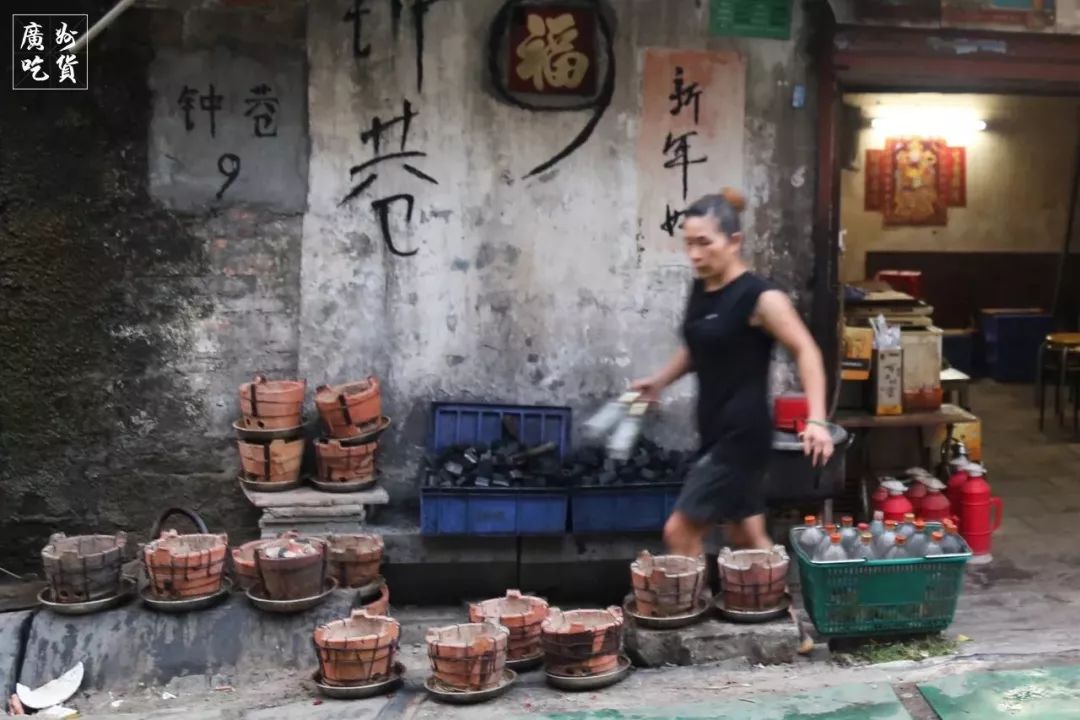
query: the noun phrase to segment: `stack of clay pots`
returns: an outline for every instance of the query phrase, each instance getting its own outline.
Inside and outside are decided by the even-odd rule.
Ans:
[[[510,632],[506,627],[488,622],[463,624],[430,629],[427,634],[428,653],[433,675],[433,684],[441,690],[456,692],[476,692],[495,688],[504,682],[508,644]]]
[[[52,535],[41,553],[45,577],[49,587],[49,599],[55,603],[85,603],[116,597],[122,592],[122,568],[126,543],[126,533],[119,533],[113,536],[103,535],[92,535],[68,537],[62,533]]]
[[[363,588],[378,584],[378,594],[362,606],[370,615],[386,615],[389,611],[389,587],[381,578],[379,572],[385,544],[379,535],[371,534],[356,534],[354,535],[329,535],[326,539],[330,574],[338,581],[339,587],[350,588]],[[367,598],[361,598],[362,602]]]
[[[674,555],[654,556],[644,550],[631,565],[631,572],[635,606],[634,611],[637,615],[649,617],[672,617],[689,614],[694,610],[703,590],[705,581],[705,564],[703,559]]]
[[[507,660],[512,663],[533,660],[543,655],[540,645],[541,625],[548,614],[548,603],[541,598],[523,595],[519,590],[507,590],[505,597],[495,598],[478,603],[469,604],[469,618],[472,623],[492,622],[506,627],[509,631]]]
[[[287,601],[311,598],[324,594],[328,581],[327,548],[325,540],[301,536],[294,532],[287,532],[276,539],[261,543],[254,548],[255,565],[257,576],[256,594],[263,598],[276,601]]]
[[[354,610],[350,617],[320,625],[314,631],[314,640],[322,683],[332,686],[345,687],[357,687],[381,682],[391,678],[399,669],[395,669],[395,657],[398,647],[401,628],[397,621],[387,616],[371,613],[365,610]]]
[[[149,593],[156,600],[193,600],[214,595],[222,590],[228,539],[226,534],[179,534],[174,530],[167,530],[157,539],[145,545],[143,549],[143,557],[149,580]]]
[[[238,446],[242,467],[241,479],[249,489],[263,491],[285,490],[295,487],[299,482],[304,445],[302,421],[302,412],[305,390],[305,382],[292,380],[270,381],[258,375],[253,382],[242,384],[239,393],[241,419],[234,424],[238,435]]]
[[[325,490],[365,489],[375,483],[375,456],[377,444],[374,439],[385,423],[382,413],[380,384],[376,378],[370,377],[366,379],[335,386],[321,386],[316,390],[315,403],[329,437],[321,439],[316,443],[316,458],[317,464],[316,485]]]
[[[541,626],[541,645],[543,649],[545,665],[548,673],[571,677],[588,677],[610,673],[618,670],[622,644],[623,615],[621,609],[614,607],[603,609],[564,611],[553,607]]]
[[[776,609],[785,597],[785,589],[790,557],[783,546],[777,545],[770,550],[743,550],[733,551],[729,548],[722,548],[718,560],[718,564],[722,590],[723,607],[730,611],[761,612]]]

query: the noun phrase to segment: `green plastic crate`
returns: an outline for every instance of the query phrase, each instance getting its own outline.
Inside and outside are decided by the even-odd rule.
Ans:
[[[966,565],[972,554],[965,544],[965,553],[936,556],[932,559],[920,558],[897,560],[854,560],[827,562],[811,562],[797,542],[802,526],[791,529],[790,542],[797,560],[804,602],[808,613],[820,634],[833,637],[850,637],[939,632],[951,624],[963,583]],[[927,529],[940,529],[940,525],[929,523]]]

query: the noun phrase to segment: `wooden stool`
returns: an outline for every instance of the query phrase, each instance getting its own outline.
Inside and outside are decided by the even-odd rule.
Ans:
[[[1055,372],[1055,411],[1061,425],[1064,421],[1061,400],[1061,389],[1066,386],[1068,375],[1076,362],[1076,367],[1080,367],[1080,353],[1074,351],[1080,350],[1080,333],[1052,333],[1047,335],[1039,350],[1038,365],[1038,394],[1040,414],[1039,419],[1039,430],[1043,429],[1045,422],[1045,393],[1047,372]]]

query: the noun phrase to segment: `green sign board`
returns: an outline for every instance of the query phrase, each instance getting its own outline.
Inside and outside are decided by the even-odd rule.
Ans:
[[[792,7],[792,0],[710,0],[710,33],[719,36],[753,37],[785,40],[790,38]]]

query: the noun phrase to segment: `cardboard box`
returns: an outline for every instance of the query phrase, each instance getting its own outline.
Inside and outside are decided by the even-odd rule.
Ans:
[[[869,381],[873,354],[873,330],[868,327],[845,327],[843,341],[842,380],[853,381]]]
[[[932,326],[919,330],[904,330],[901,334],[901,344],[903,351],[903,381],[904,407],[906,412],[923,412],[936,410],[941,407],[943,395],[940,378],[942,363],[942,340],[943,332],[938,328]]]
[[[898,348],[893,350],[875,350],[872,381],[873,385],[873,391],[871,395],[872,410],[877,415],[900,415],[903,411],[903,350]]]

